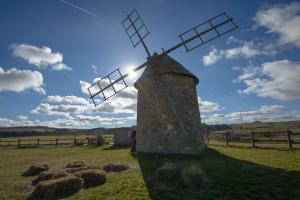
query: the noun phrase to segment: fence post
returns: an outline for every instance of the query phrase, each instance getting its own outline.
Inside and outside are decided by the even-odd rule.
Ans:
[[[206,134],[207,138],[207,144],[209,144],[209,134],[208,130]]]
[[[228,139],[229,131],[228,131],[226,132],[225,133],[225,138],[226,146],[228,146]]]
[[[55,145],[57,148],[58,144],[58,139],[56,137],[56,141]]]
[[[20,148],[21,139],[18,139],[18,148]]]
[[[251,137],[252,143],[252,147],[255,148],[255,139],[253,131],[251,129]]]
[[[289,149],[293,149],[292,142],[293,144],[293,140],[291,138],[292,131],[289,129],[287,129],[287,135],[288,141]]]
[[[77,143],[76,137],[75,136],[73,143],[74,147]]]
[[[39,147],[40,141],[40,139],[37,139],[37,147]]]

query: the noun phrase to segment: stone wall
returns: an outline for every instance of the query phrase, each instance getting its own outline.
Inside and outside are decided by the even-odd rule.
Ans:
[[[184,153],[195,154],[200,152],[205,146],[200,126],[201,124],[199,108],[195,84],[195,80],[189,76],[178,74],[170,73],[158,75],[154,73],[149,73],[149,69],[147,74],[135,84],[138,90],[137,121],[137,125],[136,148],[138,152],[178,153]],[[178,121],[177,118],[181,119],[183,128]],[[177,116],[172,108],[172,106],[176,109]],[[168,99],[165,91],[167,91],[169,97]],[[168,100],[171,99],[172,103]]]

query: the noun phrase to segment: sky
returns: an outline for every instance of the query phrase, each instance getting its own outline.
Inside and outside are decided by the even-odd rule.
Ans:
[[[223,1],[211,0],[205,1],[154,0],[150,1],[142,0],[118,1],[110,0],[1,0],[0,5],[0,25],[1,29],[0,46],[0,126],[43,126],[77,128],[83,128],[132,126],[136,124],[136,102],[137,92],[132,85],[142,72],[131,75],[127,80],[129,87],[96,108],[88,97],[87,86],[119,67],[123,74],[146,61],[147,55],[142,46],[133,47],[121,23],[135,7],[151,33],[144,40],[151,54],[170,48],[180,42],[178,35],[224,11],[234,19],[239,28],[188,53],[182,47],[169,54],[200,79],[200,83],[196,86],[202,121],[209,124],[240,123],[242,115],[244,122],[261,121],[285,121],[300,120],[300,2],[284,0],[280,1],[243,1],[233,0]]]

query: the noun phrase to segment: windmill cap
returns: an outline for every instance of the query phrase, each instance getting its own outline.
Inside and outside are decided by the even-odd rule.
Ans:
[[[148,60],[150,63],[146,68],[142,75],[137,81],[135,84],[136,87],[136,83],[148,74],[154,73],[153,72],[153,66],[155,66],[156,73],[161,74],[176,74],[188,76],[194,79],[196,85],[197,84],[199,83],[199,79],[193,74],[184,67],[178,62],[174,59],[168,55],[159,56],[157,53],[154,53],[152,57],[148,58]]]

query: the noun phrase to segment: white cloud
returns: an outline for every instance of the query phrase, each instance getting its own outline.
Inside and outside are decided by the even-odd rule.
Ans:
[[[296,100],[300,99],[300,63],[287,60],[276,61],[263,63],[260,68],[253,68],[245,69],[243,74],[237,78],[236,82],[243,81],[247,85],[246,89],[239,91],[241,93],[247,94],[254,93],[262,97],[271,97],[275,99],[286,100]]]
[[[21,121],[27,121],[28,119],[28,117],[26,116],[20,115],[16,117]]]
[[[66,64],[62,63],[58,63],[54,65],[53,64],[52,69],[56,71],[67,70],[72,70],[72,68],[68,67]]]
[[[90,66],[92,67],[94,73],[97,74],[98,74],[98,70],[96,66],[94,65]]]
[[[251,122],[259,120],[260,121],[280,121],[299,120],[300,116],[300,111],[290,110],[281,105],[272,105],[270,106],[261,106],[259,109],[255,110],[245,111],[239,112],[235,112],[224,114],[220,114],[204,115],[203,114],[202,119],[204,118],[205,122],[211,124],[232,123],[241,123],[241,115],[242,115],[244,122]]]
[[[88,88],[88,86],[89,88],[91,84],[88,83],[84,81],[80,80],[80,82],[81,90],[84,94],[89,95]]]
[[[208,66],[206,65],[211,65],[217,62],[221,59],[222,59],[223,55],[223,51],[221,52],[218,50],[214,48],[213,47],[212,51],[210,51],[208,55],[203,56],[202,60],[204,64],[204,65]]]
[[[35,108],[30,112],[34,114],[45,115],[51,115],[64,116],[64,117],[69,119],[73,117],[70,116],[70,112],[76,113],[78,114],[84,112],[84,107],[80,105],[51,105],[47,103],[41,103]]]
[[[274,50],[274,46],[275,45],[270,42],[266,41],[260,42],[262,41],[249,41],[251,42],[236,39],[236,38],[232,36],[228,39],[227,43],[229,44],[236,43],[240,45],[239,47],[231,48],[223,50],[219,50],[215,48],[214,48],[210,51],[208,55],[203,56],[202,60],[203,64],[207,66],[215,63],[225,58],[228,59],[240,58],[241,57],[248,58],[252,58],[256,56],[265,55],[276,55],[278,51]]]
[[[300,47],[300,39],[299,35],[300,31],[300,2],[294,2],[289,4],[278,4],[261,8],[256,14],[254,20],[257,26],[265,27],[269,33],[274,33],[278,35],[280,44],[291,44],[297,46],[295,47]]]
[[[238,83],[246,80],[251,79],[255,77],[260,73],[261,73],[261,68],[259,67],[248,66],[248,67],[243,68],[243,74],[238,77],[238,78],[233,80],[233,83]]]
[[[198,102],[200,107],[200,111],[201,113],[206,112],[211,112],[221,110],[221,106],[217,103],[203,100],[200,98],[202,97],[198,97]]]
[[[11,119],[0,117],[0,127],[6,127],[25,126],[44,126],[60,128],[92,128],[92,124],[86,121],[82,121],[74,119],[59,118],[54,120],[41,121],[37,120],[33,121],[28,119],[24,120],[20,120],[16,121]]]
[[[22,58],[30,64],[32,64],[38,67],[39,68],[45,68],[51,65],[53,70],[70,70],[72,69],[63,63],[62,64],[63,59],[63,55],[58,52],[54,53],[49,47],[42,46],[44,47],[37,47],[32,45],[24,44],[11,44],[9,48],[13,50],[12,54],[16,57]]]
[[[47,93],[45,91],[42,87],[43,83],[43,77],[41,73],[37,71],[25,70],[19,70],[15,68],[12,68],[6,71],[0,67],[0,92],[3,91],[9,91],[20,92],[31,89],[39,93],[43,94]]]
[[[63,96],[55,95],[53,96],[48,96],[45,100],[46,102],[61,103],[79,104],[86,105],[88,104],[88,102],[85,98],[79,97],[73,95],[69,96]]]

